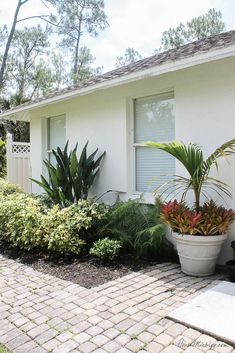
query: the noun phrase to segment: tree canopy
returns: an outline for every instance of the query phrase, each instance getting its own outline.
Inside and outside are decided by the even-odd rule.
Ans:
[[[180,23],[176,28],[169,28],[168,30],[164,31],[162,35],[160,51],[163,51],[171,49],[180,47],[182,45],[220,33],[226,30],[225,25],[222,19],[222,15],[221,11],[216,11],[214,8],[209,10],[206,14],[194,18],[185,24]]]
[[[104,0],[36,0],[44,5],[45,13],[27,17],[25,13],[26,6],[33,5],[31,0],[18,0],[16,6],[11,26],[4,25],[0,27],[0,110],[5,110],[48,93],[53,90],[57,90],[71,84],[79,82],[90,77],[101,73],[102,68],[95,65],[95,59],[92,53],[83,40],[84,33],[95,37],[108,26],[104,5]],[[18,140],[29,139],[28,123],[0,122],[0,128],[1,136],[5,136],[6,130],[14,133],[14,138]],[[30,26],[31,19],[37,22],[35,26]],[[25,23],[24,27],[17,28],[19,23]]]
[[[81,47],[81,38],[85,33],[96,37],[100,31],[105,29],[108,25],[107,17],[104,10],[104,0],[50,0],[57,10],[57,14],[50,18],[57,28],[58,33],[61,38],[60,42],[60,46],[70,51],[72,56],[72,66],[70,75],[74,84],[81,80],[80,73],[84,74],[86,71],[86,77],[90,70],[87,70],[87,66],[94,61],[89,49],[85,47]],[[81,64],[86,59],[85,64],[81,71]]]
[[[16,7],[12,25],[9,29],[6,25],[0,27],[0,56],[1,60],[0,69],[0,93],[5,93],[9,97],[12,92],[23,99],[32,99],[39,95],[44,94],[54,89],[59,89],[64,85],[78,82],[95,74],[101,72],[101,67],[95,67],[95,59],[92,54],[90,49],[82,43],[82,38],[85,33],[97,37],[100,31],[105,29],[108,25],[107,17],[104,8],[104,0],[40,0],[45,6],[46,13],[28,17],[24,17],[24,12],[25,6],[32,0],[19,0]],[[17,28],[19,22],[27,23],[31,18],[38,19],[39,24],[32,27],[25,26],[22,30]],[[51,9],[48,5],[52,5],[53,15]]]
[[[116,59],[116,66],[117,68],[123,66],[131,64],[141,59],[142,59],[142,57],[140,53],[136,50],[134,48],[128,47],[130,48],[127,48],[122,56],[118,56]]]

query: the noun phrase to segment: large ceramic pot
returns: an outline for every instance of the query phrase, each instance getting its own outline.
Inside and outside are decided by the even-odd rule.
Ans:
[[[206,236],[186,235],[181,235],[177,233],[173,232],[172,236],[176,243],[182,271],[186,274],[194,276],[206,276],[210,275],[214,273],[217,260],[221,250],[223,244],[227,237],[227,235]]]

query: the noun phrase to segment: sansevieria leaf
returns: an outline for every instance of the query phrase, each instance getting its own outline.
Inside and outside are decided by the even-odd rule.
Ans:
[[[90,187],[91,187],[99,171],[100,163],[104,156],[104,153],[100,155],[97,159],[95,159],[98,149],[96,150],[88,156],[87,150],[88,142],[85,145],[78,160],[77,155],[77,143],[73,150],[68,153],[68,140],[64,149],[58,147],[56,150],[52,150],[52,153],[55,158],[56,163],[54,165],[50,160],[45,160],[44,163],[47,169],[48,180],[43,176],[41,174],[41,182],[34,179],[31,179],[44,189],[44,190],[55,204],[58,204],[62,207],[66,207],[69,203],[73,203],[81,199],[87,199]]]

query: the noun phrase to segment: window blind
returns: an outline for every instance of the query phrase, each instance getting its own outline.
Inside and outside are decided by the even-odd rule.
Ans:
[[[175,172],[175,159],[163,151],[139,145],[145,141],[172,141],[175,137],[174,101],[174,97],[173,93],[168,93],[155,96],[146,97],[135,100],[134,119],[134,138],[135,160],[135,189],[139,192],[151,192],[169,180]]]
[[[56,116],[48,118],[48,141],[47,145],[48,145],[49,160],[54,164],[55,164],[55,157],[54,157],[51,152],[53,148],[55,150],[59,146],[62,150],[65,146],[66,142],[66,122],[65,115],[59,115],[61,116]]]

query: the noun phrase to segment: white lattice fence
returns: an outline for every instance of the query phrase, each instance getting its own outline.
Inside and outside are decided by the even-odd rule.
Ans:
[[[31,178],[30,155],[30,143],[20,142],[12,142],[12,134],[7,134],[7,179],[9,182],[17,184],[22,187],[25,192],[30,193],[32,189],[31,186],[31,182],[30,178]]]

